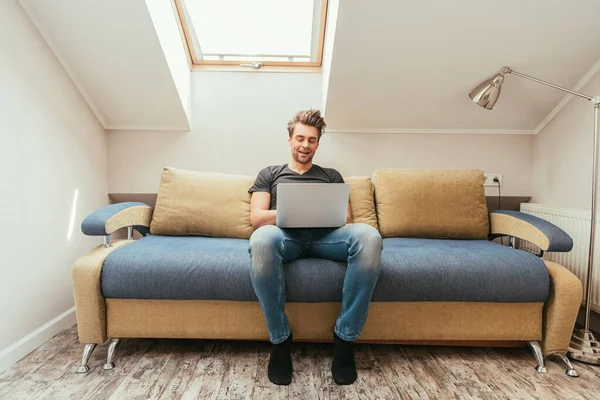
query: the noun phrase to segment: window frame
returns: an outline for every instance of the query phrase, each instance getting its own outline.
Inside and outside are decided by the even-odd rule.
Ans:
[[[252,68],[241,67],[241,64],[250,64],[255,61],[217,60],[198,60],[193,44],[188,22],[184,14],[182,0],[173,0],[174,9],[181,31],[185,50],[192,69],[201,69],[219,66],[238,67],[252,70]],[[314,69],[322,66],[324,44],[328,5],[329,0],[321,0],[321,8],[320,13],[318,45],[317,56],[317,60],[313,62],[287,61],[260,61],[261,65],[260,69],[263,67],[282,67],[286,69],[289,67]]]

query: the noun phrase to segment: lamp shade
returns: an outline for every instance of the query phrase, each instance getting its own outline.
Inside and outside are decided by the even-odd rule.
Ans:
[[[470,92],[469,96],[475,103],[484,108],[489,110],[493,109],[494,106],[501,92],[501,86],[504,80],[504,76],[501,74],[497,74],[490,79],[483,82],[476,87]]]

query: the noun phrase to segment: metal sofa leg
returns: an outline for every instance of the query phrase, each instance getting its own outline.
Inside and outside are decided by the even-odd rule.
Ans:
[[[565,363],[567,367],[566,374],[571,377],[579,377],[579,374],[577,373],[568,357],[567,358],[565,354],[560,353],[556,352],[558,353],[553,353],[549,356],[553,356],[559,358]]]
[[[547,373],[547,370],[544,364],[544,359],[539,342],[537,341],[532,341],[528,342],[528,344],[531,348],[538,364],[536,367],[536,371],[539,373]]]
[[[104,370],[110,370],[114,368],[114,364],[113,360],[114,354],[117,348],[121,341],[121,339],[113,338],[112,337],[109,347],[107,356],[107,360],[103,367]]]
[[[81,362],[81,366],[77,369],[77,373],[87,373],[90,369],[88,365],[88,362],[93,352],[96,347],[96,344],[87,344],[84,346],[83,353]]]

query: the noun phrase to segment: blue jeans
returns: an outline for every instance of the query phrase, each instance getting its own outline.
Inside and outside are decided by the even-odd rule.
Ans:
[[[251,277],[253,286],[265,316],[271,343],[277,344],[286,340],[290,334],[288,319],[284,309],[285,298],[285,284],[283,270],[283,264],[302,257],[320,258],[348,262],[343,287],[341,311],[335,325],[335,333],[344,340],[353,341],[359,338],[366,319],[373,292],[379,275],[382,246],[382,238],[377,230],[367,224],[349,224],[337,229],[281,229],[273,225],[262,226],[252,234],[249,244],[249,252],[252,260]]]

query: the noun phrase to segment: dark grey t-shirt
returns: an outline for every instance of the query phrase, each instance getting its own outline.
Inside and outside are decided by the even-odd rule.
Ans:
[[[258,192],[265,192],[270,193],[270,210],[275,210],[277,203],[277,185],[280,183],[344,183],[343,177],[337,170],[330,168],[324,168],[317,165],[313,164],[311,169],[303,174],[299,174],[288,167],[288,163],[283,165],[271,166],[265,168],[260,171],[255,181],[253,186],[249,189],[249,193]]]

